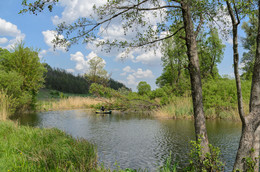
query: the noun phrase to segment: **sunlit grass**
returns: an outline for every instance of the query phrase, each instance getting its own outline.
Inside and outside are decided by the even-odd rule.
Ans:
[[[193,109],[191,97],[174,97],[171,102],[171,103],[168,104],[163,106],[160,108],[154,111],[154,115],[157,117],[164,118],[191,118],[193,114]]]
[[[43,110],[47,111],[52,110],[60,110],[75,109],[88,108],[92,106],[94,106],[98,104],[102,104],[102,103],[107,100],[99,98],[83,97],[68,97],[70,98],[65,98],[56,100],[42,101],[39,102],[39,110]]]
[[[170,103],[161,107],[154,111],[154,116],[160,118],[193,118],[193,111],[192,98],[190,97],[174,97]],[[236,108],[215,108],[211,107],[213,108],[207,108],[209,109],[204,108],[205,116],[208,119],[228,119],[239,120],[239,116],[238,109]],[[249,109],[248,102],[244,102],[244,106],[243,104],[245,114],[249,114]]]
[[[45,129],[35,128],[20,126],[12,122],[9,121],[5,122],[0,122],[0,150],[1,154],[0,159],[0,167],[1,171],[89,171],[96,168],[97,157],[96,152],[96,148],[91,144],[85,140],[76,140],[72,138],[72,137],[57,129]]]

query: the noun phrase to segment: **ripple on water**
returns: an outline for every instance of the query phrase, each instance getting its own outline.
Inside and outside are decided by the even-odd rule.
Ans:
[[[88,111],[80,110],[72,110],[70,111],[57,111],[40,113],[20,118],[21,124],[43,127],[55,127],[65,131],[75,137],[82,137],[97,145],[99,161],[105,166],[113,169],[116,168],[115,163],[117,163],[122,168],[135,168],[133,169],[145,168],[149,171],[156,171],[160,165],[161,167],[171,152],[172,152],[172,159],[182,165],[187,161],[189,149],[189,141],[194,138],[194,126],[192,120],[158,120],[147,117],[142,117],[134,115],[117,115],[97,116]],[[210,142],[214,145],[220,147],[224,161],[225,161],[227,166],[226,170],[230,171],[234,162],[236,150],[237,149],[241,130],[241,124],[227,121],[207,121],[207,126]]]

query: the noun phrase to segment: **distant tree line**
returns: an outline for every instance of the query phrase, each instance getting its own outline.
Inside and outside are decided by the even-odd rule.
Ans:
[[[45,64],[47,71],[45,78],[45,87],[49,89],[57,90],[62,92],[80,94],[88,94],[90,85],[93,83],[87,76],[83,76],[79,75],[76,76],[71,73],[70,73],[63,69],[57,68],[53,68],[47,64]],[[117,90],[122,87],[124,87],[128,89],[125,85],[111,78],[110,78],[108,82],[108,86],[112,89]]]

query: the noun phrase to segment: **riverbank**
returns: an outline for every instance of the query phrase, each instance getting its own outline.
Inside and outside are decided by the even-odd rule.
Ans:
[[[0,121],[0,150],[1,154],[0,159],[0,169],[4,171],[89,171],[97,167],[97,155],[95,146],[91,144],[85,140],[76,140],[72,138],[72,137],[57,129],[44,129],[21,126],[13,122],[7,121]]]
[[[37,106],[37,111],[51,111],[62,110],[83,109],[99,109],[102,105],[114,107],[118,106],[118,102],[111,99],[104,98],[84,97],[73,96],[73,97],[54,99],[42,100],[38,101]],[[143,114],[147,114],[153,116],[157,118],[183,119],[193,119],[193,107],[191,97],[174,97],[170,103],[151,110],[141,109],[140,111],[128,109],[123,111],[124,112],[138,113]],[[206,119],[222,119],[235,120],[235,121],[239,120],[239,117],[237,109],[231,108],[222,109],[214,108],[205,109],[205,115]],[[245,104],[244,108],[247,113],[248,109]],[[114,110],[121,111],[116,109],[112,109]]]

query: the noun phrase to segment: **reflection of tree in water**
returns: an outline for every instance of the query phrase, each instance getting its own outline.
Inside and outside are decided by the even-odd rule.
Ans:
[[[11,117],[11,120],[17,121],[20,123],[18,124],[29,126],[35,127],[39,125],[41,121],[41,119],[39,115],[37,114],[39,113],[34,112],[36,113],[29,113],[21,114],[17,114]]]
[[[194,132],[194,128],[193,121],[191,120],[171,120],[167,119],[169,120],[161,120],[160,123],[160,128],[156,134],[155,137],[155,143],[153,152],[155,153],[155,157],[161,161],[165,161],[168,156],[172,153],[172,159],[174,162],[178,162],[179,165],[182,166],[187,162],[188,158],[188,154],[190,149],[189,145],[189,141],[195,139]]]

